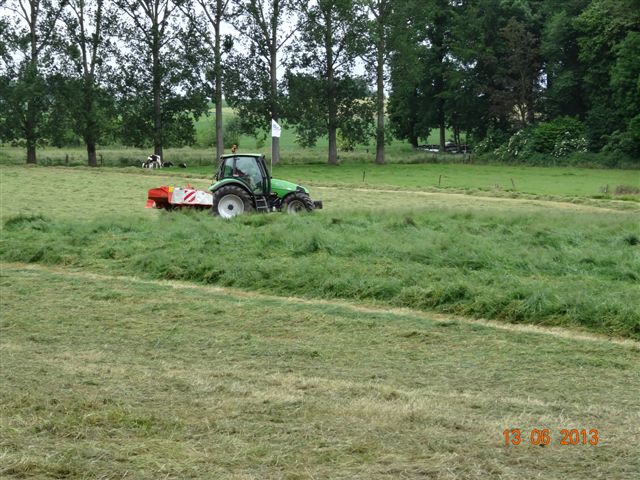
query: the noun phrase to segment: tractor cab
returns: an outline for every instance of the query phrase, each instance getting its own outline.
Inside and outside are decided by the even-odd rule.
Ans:
[[[252,154],[233,154],[229,155],[223,155],[217,172],[215,177],[217,182],[229,179],[239,181],[255,195],[269,195],[271,188],[271,178],[266,166],[264,155]]]
[[[235,153],[221,156],[219,166],[215,176],[215,182],[209,189],[213,196],[212,214],[228,218],[250,211],[265,212],[284,211],[292,214],[322,208],[322,202],[310,200],[308,189],[290,182],[272,178],[266,164],[264,154],[241,154]]]

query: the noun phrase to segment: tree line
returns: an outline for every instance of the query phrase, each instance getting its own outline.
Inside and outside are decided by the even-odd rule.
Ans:
[[[438,148],[444,151],[449,131],[453,141],[510,161],[538,154],[558,157],[576,152],[611,152],[637,159],[640,155],[640,0],[266,0],[0,0],[0,140],[26,146],[26,163],[36,163],[37,147],[46,143],[59,146],[84,142],[89,165],[96,166],[96,146],[111,143],[151,148],[161,157],[166,146],[182,146],[194,143],[195,121],[215,105],[215,144],[218,157],[224,150],[223,99],[236,111],[242,132],[266,136],[272,119],[294,128],[299,145],[312,147],[321,136],[328,138],[327,162],[338,163],[338,149],[374,141],[377,163],[385,163],[385,146],[393,138],[406,140],[416,147],[434,130],[440,132]],[[272,154],[275,164],[279,158],[279,144],[274,138]]]

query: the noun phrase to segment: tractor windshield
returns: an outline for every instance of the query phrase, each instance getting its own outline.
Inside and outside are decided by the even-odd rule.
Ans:
[[[235,167],[233,175],[242,179],[248,184],[253,192],[258,193],[262,193],[263,187],[263,177],[255,157],[237,157],[235,160]]]

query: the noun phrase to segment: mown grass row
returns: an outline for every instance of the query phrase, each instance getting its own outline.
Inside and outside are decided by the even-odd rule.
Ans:
[[[179,279],[289,295],[353,299],[516,322],[571,326],[607,334],[640,338],[640,227],[635,216],[546,212],[512,213],[500,211],[489,213],[446,210],[435,212],[417,212],[320,214],[295,217],[276,215],[247,216],[228,221],[213,218],[207,213],[168,213],[156,218],[104,218],[83,222],[34,216],[13,216],[5,222],[0,254],[2,260],[81,266],[93,269],[165,279]]]

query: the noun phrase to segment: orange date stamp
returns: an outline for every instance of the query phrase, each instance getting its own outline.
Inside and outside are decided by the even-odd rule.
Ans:
[[[545,446],[552,443],[552,434],[550,429],[533,429],[530,431],[523,431],[520,429],[505,429],[503,432],[505,442],[505,446],[515,446],[528,444],[532,445]],[[589,445],[594,446],[600,441],[598,429],[561,429],[559,437],[559,445]]]

